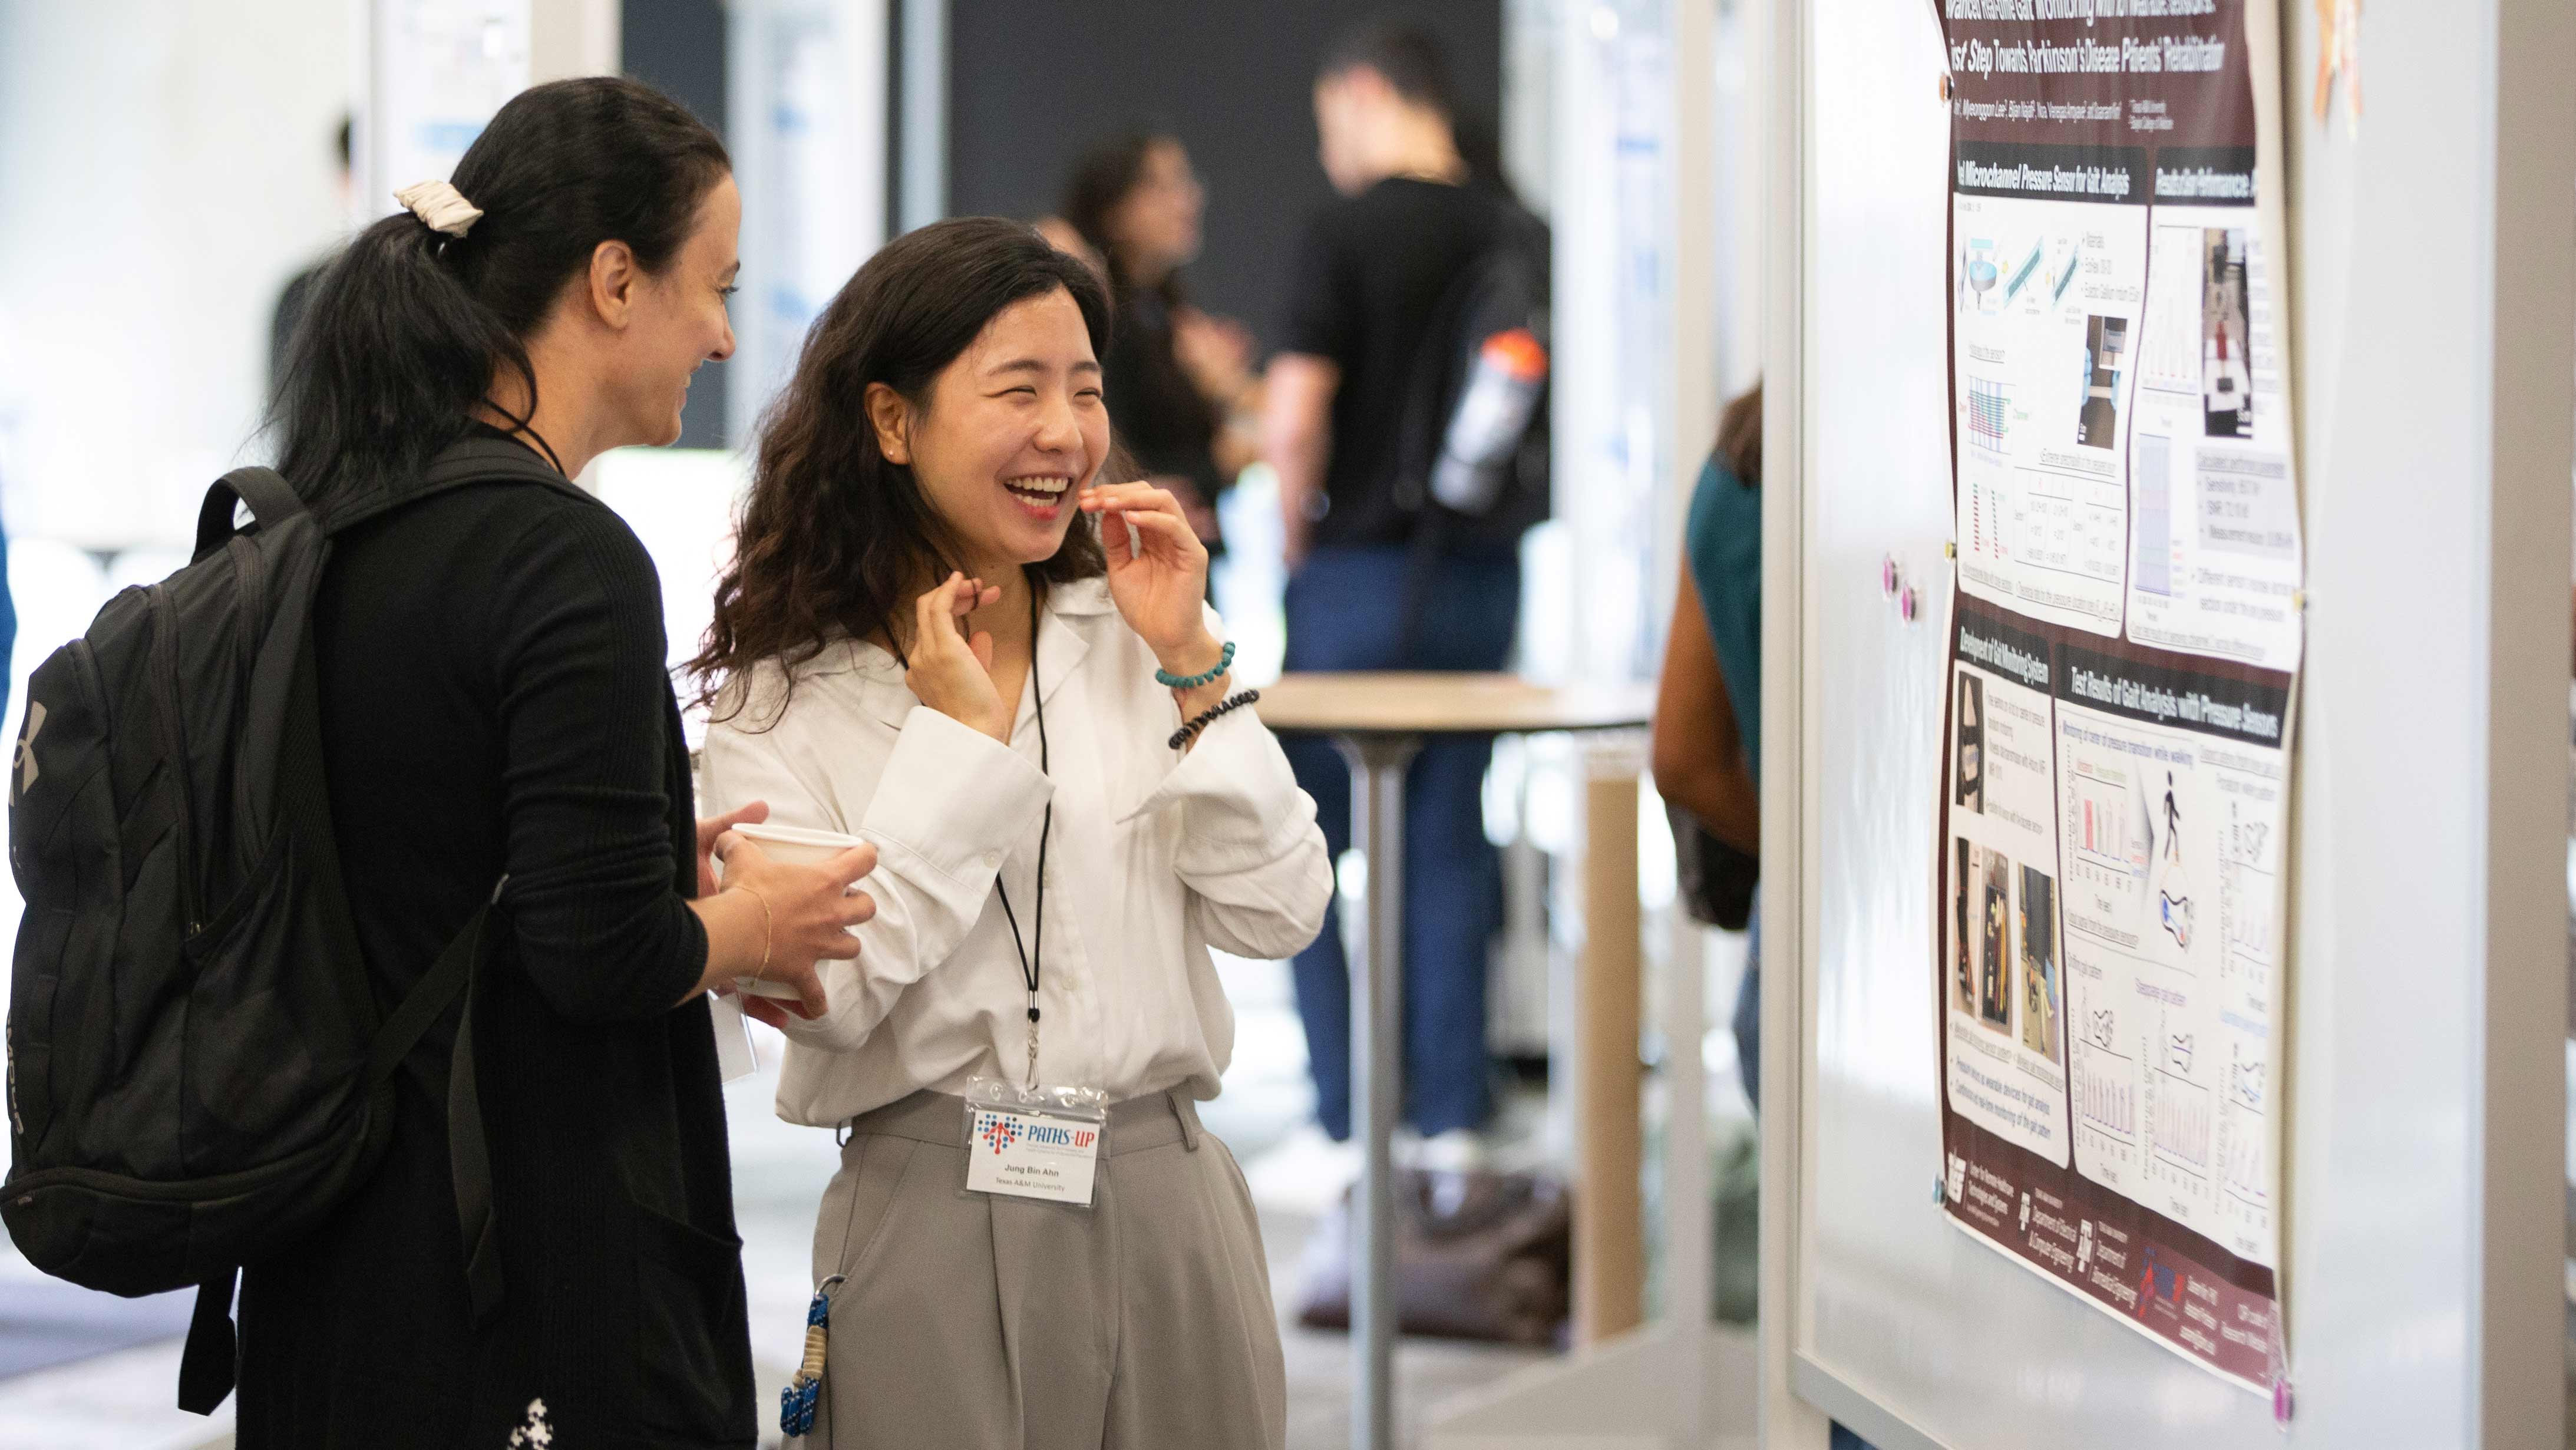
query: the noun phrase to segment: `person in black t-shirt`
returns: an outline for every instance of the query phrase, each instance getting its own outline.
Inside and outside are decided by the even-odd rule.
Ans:
[[[1536,224],[1496,188],[1474,184],[1459,149],[1444,68],[1434,42],[1410,26],[1359,31],[1330,52],[1314,89],[1322,165],[1341,197],[1314,219],[1298,251],[1283,348],[1267,370],[1263,453],[1279,475],[1289,568],[1287,669],[1496,671],[1504,666],[1516,626],[1520,589],[1516,519],[1443,516],[1439,539],[1424,540],[1424,479],[1404,475],[1431,452],[1408,438],[1414,382],[1452,286],[1507,239]],[[1407,775],[1405,1009],[1406,1121],[1428,1141],[1424,1163],[1471,1167],[1489,1102],[1486,1020],[1487,947],[1501,920],[1500,859],[1483,831],[1481,791],[1491,740],[1456,737],[1427,745]],[[1322,1129],[1337,1141],[1349,1137],[1349,981],[1338,926],[1331,924],[1295,964]],[[1348,770],[1327,742],[1292,740],[1290,756],[1336,856],[1350,845]]]

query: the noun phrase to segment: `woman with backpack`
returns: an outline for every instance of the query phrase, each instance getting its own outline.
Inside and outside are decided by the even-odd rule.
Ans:
[[[816,868],[773,864],[722,827],[764,816],[759,804],[695,824],[689,763],[667,674],[658,580],[644,548],[617,515],[568,481],[608,448],[673,442],[693,370],[727,354],[740,208],[725,148],[678,104],[631,80],[588,78],[533,87],[503,106],[445,182],[407,189],[405,209],[368,227],[316,286],[277,402],[283,475],[335,539],[311,625],[331,819],[356,929],[378,998],[390,1012],[502,885],[463,1013],[445,1011],[396,1075],[397,1122],[382,1164],[305,1241],[244,1271],[237,1443],[250,1447],[752,1446],[757,1424],[719,1076],[704,992],[755,975],[793,984],[816,1016],[830,1006],[814,962],[851,953],[848,931],[874,909],[850,888],[873,861],[863,849]],[[450,1075],[460,1020],[470,1022],[468,1074]],[[726,855],[725,890],[713,891],[709,851]],[[488,1174],[465,1148],[488,1144]]]
[[[876,253],[821,315],[762,439],[735,563],[721,582],[708,648],[692,665],[714,696],[703,769],[712,802],[766,799],[787,824],[865,837],[882,852],[860,959],[825,966],[830,1011],[792,1023],[777,1108],[788,1121],[843,1131],[841,1162],[817,1217],[813,1269],[828,1323],[814,1432],[831,1444],[919,1449],[1278,1450],[1285,1438],[1284,1364],[1253,1207],[1234,1159],[1197,1119],[1231,1055],[1233,1019],[1208,949],[1278,959],[1313,939],[1333,883],[1313,805],[1230,673],[1233,649],[1203,598],[1208,553],[1167,491],[1101,479],[1113,445],[1101,378],[1110,309],[1090,270],[1019,223],[971,217],[922,228]]]

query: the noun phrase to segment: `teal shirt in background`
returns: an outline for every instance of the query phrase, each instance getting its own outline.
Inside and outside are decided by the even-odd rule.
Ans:
[[[1762,511],[1759,487],[1747,487],[1713,454],[1697,478],[1688,513],[1685,540],[1688,562],[1754,779],[1760,778],[1761,541]]]

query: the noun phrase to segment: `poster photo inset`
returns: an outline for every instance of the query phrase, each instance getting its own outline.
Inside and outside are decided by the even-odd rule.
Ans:
[[[1999,852],[1972,846],[1969,887],[1976,926],[1978,1016],[1984,1025],[2000,1033],[2009,1031],[2011,1018],[2010,879],[2012,863]]]
[[[2002,853],[1961,839],[1955,843],[1959,862],[1952,908],[1956,946],[1953,1007],[1997,1035],[2009,1035],[2014,981],[2012,862]]]
[[[2076,442],[2089,448],[2111,449],[2118,443],[2120,386],[2128,349],[2129,319],[2094,315],[2087,317],[2084,368],[2085,385],[2083,401],[2077,413]]]
[[[2062,1063],[2064,1050],[2062,1012],[2063,996],[2056,958],[2055,882],[2036,866],[2023,865],[2020,872],[2020,910],[2021,1044],[2053,1064]]]
[[[2250,440],[2256,435],[2251,377],[2247,362],[2249,342],[2246,290],[2247,228],[2202,228],[2203,271],[2202,388],[2205,437]]]
[[[1983,788],[1984,681],[1973,673],[1961,672],[1958,678],[1956,755],[1952,765],[1956,784],[1954,803],[1959,809],[1971,813],[1983,813]]]

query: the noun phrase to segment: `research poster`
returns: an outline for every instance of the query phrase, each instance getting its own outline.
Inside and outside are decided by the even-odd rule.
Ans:
[[[2226,1379],[2267,1394],[2285,1379],[2279,1268],[2286,839],[2304,578],[2278,250],[2277,17],[2237,0],[1939,0],[1951,66],[1951,228],[1947,272],[1957,564],[1944,734],[1936,932],[1946,1211],[1960,1228]]]

